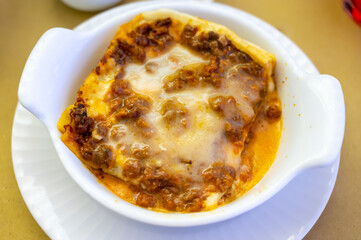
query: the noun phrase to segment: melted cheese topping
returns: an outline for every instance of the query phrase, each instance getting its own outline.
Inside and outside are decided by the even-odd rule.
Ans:
[[[177,45],[166,53],[162,54],[160,57],[154,58],[149,60],[143,64],[129,64],[126,70],[126,74],[123,78],[130,81],[134,90],[152,96],[156,97],[157,94],[161,93],[163,85],[163,79],[167,76],[173,73],[186,65],[194,63],[201,63],[205,61],[198,56],[191,53],[185,48],[179,45]],[[146,66],[150,66],[148,72]]]
[[[186,179],[193,179],[196,188],[202,181],[202,175],[200,170],[206,168],[216,162],[224,162],[237,169],[240,163],[239,154],[235,154],[232,145],[223,137],[224,120],[215,113],[209,106],[208,99],[216,93],[215,89],[210,87],[202,88],[195,88],[172,93],[167,93],[163,91],[164,80],[179,69],[190,64],[201,63],[207,62],[195,55],[180,45],[176,45],[171,50],[159,57],[151,59],[142,64],[129,64],[126,69],[125,79],[129,81],[133,89],[137,92],[152,98],[152,110],[144,116],[156,130],[156,135],[150,139],[145,139],[137,133],[132,131],[124,124],[118,124],[112,127],[121,127],[126,134],[116,141],[109,141],[114,149],[118,149],[117,146],[122,145],[118,152],[116,162],[116,168],[106,171],[121,178],[126,179],[122,174],[121,166],[127,159],[122,153],[124,146],[132,143],[151,146],[154,155],[146,163],[151,167],[162,167],[162,169],[166,169],[169,174],[180,174]],[[180,126],[168,126],[160,112],[163,105],[169,100],[173,100],[175,99],[186,107],[188,111],[188,121],[187,128]],[[181,162],[181,160],[192,160],[191,166]],[[152,72],[146,71],[146,66],[152,64]],[[133,179],[133,183],[138,184]]]

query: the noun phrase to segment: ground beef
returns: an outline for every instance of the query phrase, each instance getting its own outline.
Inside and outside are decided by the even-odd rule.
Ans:
[[[244,128],[246,123],[242,117],[242,112],[238,109],[236,101],[233,96],[217,96],[213,97],[210,97],[209,100],[210,107],[216,112],[225,118],[226,122],[224,126],[224,133],[228,140],[237,145],[242,145],[244,140]]]
[[[202,193],[203,192],[199,189],[188,189],[184,191],[180,192],[179,189],[173,188],[163,188],[160,192],[159,197],[162,201],[162,206],[168,210],[173,211],[178,211],[195,212],[200,211],[203,207],[203,201],[205,198]]]
[[[143,192],[140,192],[137,197],[136,202],[136,204],[142,207],[146,207],[146,208],[154,206],[156,202],[155,198],[153,196]]]
[[[82,103],[77,103],[71,114],[71,117],[74,123],[74,126],[77,136],[76,141],[81,144],[85,141],[91,136],[95,123],[95,121],[90,117],[88,117],[86,108],[84,104]]]
[[[239,120],[238,121],[230,120],[226,122],[224,126],[225,135],[229,141],[233,143],[238,146],[242,147],[245,139],[244,132],[244,126],[243,121]]]
[[[148,112],[149,112],[151,106],[149,101],[143,97],[138,94],[134,93],[130,86],[128,82],[123,80],[115,80],[108,91],[106,98],[109,104],[111,111],[111,113],[115,112],[115,118],[120,119],[138,118]]]
[[[167,209],[168,210],[173,211],[177,211],[183,204],[184,203],[180,200],[179,199],[176,194],[170,193],[166,194],[164,194],[161,199],[162,199],[162,203],[163,207]]]
[[[145,159],[150,157],[151,153],[151,147],[148,145],[133,144],[131,151],[133,156],[138,159]]]
[[[140,117],[136,122],[135,124],[137,128],[138,131],[139,129],[143,137],[149,138],[153,136],[155,132],[154,128],[151,123],[148,122],[145,118],[146,117]]]
[[[113,81],[111,85],[107,95],[106,98],[108,101],[115,98],[123,98],[127,96],[130,96],[133,92],[133,90],[132,90],[129,82],[121,79],[119,80],[117,80],[117,79]]]
[[[273,98],[267,102],[266,112],[267,120],[272,121],[279,120],[279,117],[280,119],[282,113],[281,104],[280,100],[277,98]]]
[[[201,74],[200,75],[203,81],[212,85],[216,89],[221,87],[222,85],[222,81],[224,69],[220,66],[220,59],[215,57],[212,57],[209,64],[205,66]]]
[[[146,167],[141,178],[141,184],[143,188],[149,191],[154,191],[158,189],[159,188],[169,185],[166,180],[167,176],[165,172],[161,170],[156,170],[149,167]]]
[[[169,127],[177,125],[179,125],[185,128],[187,127],[188,123],[188,118],[187,120],[188,112],[188,111],[185,105],[185,104],[180,103],[177,99],[169,99],[163,104],[160,112],[164,119],[166,123]]]
[[[116,140],[117,139],[122,137],[126,135],[126,128],[122,126],[113,126],[110,131],[110,137]]]
[[[223,192],[229,189],[232,185],[235,178],[235,174],[236,172],[234,168],[230,166],[224,165],[220,163],[215,163],[210,167],[203,171],[202,175],[205,183],[213,185],[219,189],[219,191]]]
[[[150,108],[150,103],[145,99],[139,96],[130,96],[132,97],[125,98],[122,102],[122,106],[116,111],[115,116],[117,119],[138,118],[148,112],[149,112]]]
[[[183,43],[187,45],[191,45],[192,44],[192,40],[193,38],[197,32],[198,31],[197,27],[195,27],[190,25],[186,25],[183,30],[182,34],[181,35],[181,39]]]
[[[135,44],[131,44],[125,41],[126,40],[121,40],[117,39],[117,41],[112,53],[110,55],[118,65],[123,65],[127,63],[139,63],[144,62],[146,56],[145,54],[145,50],[141,47]]]
[[[183,205],[185,211],[191,212],[195,212],[200,211],[203,207],[203,196],[202,192],[198,189],[190,189],[181,194],[181,198],[184,206]]]
[[[154,51],[162,51],[173,42],[174,38],[170,35],[169,30],[170,25],[171,27],[172,21],[169,17],[165,19],[161,19],[156,21],[152,23],[145,23],[139,26],[133,31],[128,34],[133,40],[137,46],[141,48],[152,47]]]
[[[122,173],[125,177],[130,178],[136,178],[141,175],[142,168],[140,162],[136,159],[129,158],[123,163],[122,168]]]
[[[85,161],[91,162],[93,167],[102,168],[111,168],[114,164],[114,158],[111,147],[106,145],[102,144],[103,140],[108,136],[108,130],[106,122],[99,122],[96,124],[95,120],[87,115],[87,111],[85,105],[81,103],[82,99],[79,98],[77,103],[74,109],[71,114],[71,116],[74,126],[72,132],[74,139],[79,145],[79,149],[80,153]]]
[[[240,67],[238,68],[240,72],[245,74],[251,76],[258,78],[261,78],[263,75],[263,70],[264,70],[260,65],[253,61],[246,63],[239,65]]]
[[[112,165],[111,162],[112,162],[114,158],[110,147],[104,145],[100,145],[94,152],[93,150],[93,155],[92,159],[94,163],[98,165],[102,165],[104,164],[108,168]]]

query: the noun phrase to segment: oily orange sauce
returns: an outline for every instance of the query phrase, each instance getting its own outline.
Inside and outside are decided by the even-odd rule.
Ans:
[[[244,154],[246,154],[250,159],[253,165],[252,178],[248,181],[244,183],[239,184],[237,198],[249,191],[251,189],[260,181],[270,168],[274,161],[276,157],[277,152],[280,140],[282,128],[282,121],[268,122],[264,117],[260,117],[262,118],[257,119],[252,129],[253,137],[244,150]]]

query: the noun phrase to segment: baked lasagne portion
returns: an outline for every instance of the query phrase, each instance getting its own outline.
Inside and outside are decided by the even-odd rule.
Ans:
[[[62,140],[67,146],[109,189],[122,198],[136,205],[160,211],[193,212],[209,210],[234,200],[255,185],[268,169],[276,154],[280,133],[281,106],[273,78],[273,73],[276,61],[273,55],[240,38],[224,26],[171,10],[162,9],[143,13],[120,27],[105,54],[78,91],[76,102],[64,111],[58,124]]]

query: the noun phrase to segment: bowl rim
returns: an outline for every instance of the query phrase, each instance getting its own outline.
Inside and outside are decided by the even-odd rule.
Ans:
[[[231,210],[226,211],[220,207],[212,211],[196,213],[160,213],[138,207],[123,200],[115,204],[111,199],[103,194],[99,190],[94,190],[90,185],[86,184],[87,180],[79,175],[75,174],[76,172],[68,162],[63,159],[68,159],[61,151],[63,143],[59,139],[59,133],[48,122],[43,121],[50,132],[51,137],[56,148],[58,154],[65,168],[72,177],[88,194],[108,208],[116,212],[135,220],[155,225],[179,227],[202,225],[222,221],[234,217],[252,209],[266,201],[280,190],[298,174],[310,166],[297,167],[282,179],[277,186],[273,187],[272,191],[266,191],[267,194],[263,194],[263,197],[245,207],[241,207]],[[257,23],[250,21],[255,19],[264,23],[264,22],[249,14],[234,8],[220,4],[214,3],[208,4],[206,8],[204,3],[194,3],[192,5],[192,9],[196,8],[199,10],[214,11],[232,14],[242,13],[243,21],[246,16],[250,18],[249,23],[257,27]],[[161,2],[154,2],[133,9],[125,14],[133,17],[136,13],[165,7],[173,9],[185,5],[179,2],[172,3],[160,1]],[[95,28],[94,32],[113,21],[117,21],[118,18],[112,18]],[[290,61],[291,65],[294,66],[294,71],[296,75],[304,75],[294,62]],[[107,11],[98,15],[105,15]],[[269,28],[275,29],[266,23]],[[80,24],[76,29],[82,28]],[[108,11],[115,11],[114,8]],[[266,32],[265,36],[270,36]],[[176,218],[170,217],[176,215]],[[274,41],[276,39],[270,38]],[[19,92],[19,99],[21,97]],[[181,216],[188,216],[186,217],[179,217]]]

